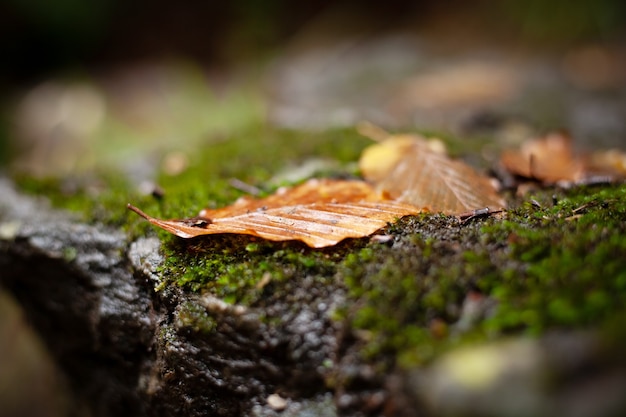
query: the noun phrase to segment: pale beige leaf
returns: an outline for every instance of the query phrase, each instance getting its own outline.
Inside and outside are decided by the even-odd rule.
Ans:
[[[214,210],[202,210],[198,217],[184,220],[162,220],[151,217],[135,207],[128,205],[128,207],[155,225],[180,237],[189,238],[203,235],[223,233],[235,233],[252,235],[273,241],[299,240],[314,248],[320,248],[334,245],[346,238],[357,238],[367,236],[399,218],[411,214],[417,214],[420,210],[411,205],[384,199],[367,183],[358,181],[311,180],[303,184],[292,188],[281,189],[273,195],[262,199],[243,198],[230,206]]]
[[[456,214],[485,207],[495,210],[505,207],[505,201],[499,196],[491,179],[479,173],[463,162],[450,159],[444,152],[440,141],[427,141],[417,136],[391,136],[387,141],[372,146],[364,151],[359,164],[364,177],[374,183],[380,192],[398,201],[408,203],[429,211]]]

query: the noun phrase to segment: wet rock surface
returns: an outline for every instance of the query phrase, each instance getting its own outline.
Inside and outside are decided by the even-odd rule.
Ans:
[[[330,318],[333,306],[343,298],[329,295],[331,288],[320,291],[312,280],[305,278],[296,284],[301,288],[265,311],[228,304],[210,295],[188,294],[173,286],[157,292],[153,289],[161,281],[158,270],[161,260],[158,238],[141,238],[129,244],[122,232],[82,223],[68,214],[49,209],[45,201],[18,194],[8,180],[1,180],[0,193],[4,196],[0,208],[0,224],[4,232],[0,244],[1,284],[15,296],[69,378],[76,397],[95,416],[127,415],[218,415],[223,416],[274,415],[281,409],[267,400],[278,391],[285,402],[281,407],[287,415],[317,415],[320,409],[327,415],[336,415],[323,381],[336,348],[335,327]]]
[[[7,180],[1,180],[0,191],[3,197],[0,209],[2,226],[14,225],[13,233],[4,235],[0,243],[0,268],[2,272],[1,284],[9,290],[23,307],[28,319],[42,336],[53,355],[67,374],[79,401],[86,402],[95,415],[142,415],[143,409],[136,387],[140,371],[150,359],[149,346],[154,327],[150,314],[151,304],[145,287],[138,284],[129,269],[125,255],[125,239],[121,232],[83,224],[69,215],[51,210],[44,200],[35,199],[18,194]]]

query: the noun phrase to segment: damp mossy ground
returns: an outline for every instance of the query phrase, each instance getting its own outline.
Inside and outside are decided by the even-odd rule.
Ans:
[[[484,340],[517,333],[539,335],[546,330],[565,329],[603,328],[626,314],[626,185],[584,187],[568,190],[543,190],[518,201],[501,217],[491,217],[464,224],[455,218],[435,215],[407,218],[391,227],[388,231],[395,236],[393,245],[369,245],[347,257],[339,269],[353,300],[359,300],[361,308],[344,314],[353,327],[366,331],[363,353],[372,359],[386,354],[399,355],[405,365],[424,363],[445,349],[470,341]]]
[[[209,293],[229,302],[264,308],[288,293],[303,277],[347,292],[346,307],[336,312],[336,318],[349,324],[361,338],[361,352],[365,360],[392,363],[399,357],[404,365],[424,363],[444,350],[462,343],[521,333],[537,335],[551,328],[608,328],[626,312],[626,185],[610,185],[538,190],[520,198],[511,198],[511,208],[505,213],[461,223],[456,217],[428,214],[406,218],[382,230],[389,240],[349,239],[336,246],[317,251],[297,242],[268,242],[254,237],[230,235],[184,240],[155,229],[124,207],[129,201],[155,217],[180,218],[193,216],[202,208],[226,205],[245,193],[229,183],[234,178],[258,188],[261,194],[271,193],[281,182],[275,175],[288,166],[296,166],[312,158],[323,158],[335,162],[309,175],[347,177],[356,175],[355,161],[368,142],[351,129],[305,132],[260,127],[243,134],[208,143],[189,158],[189,168],[179,175],[160,174],[156,182],[164,191],[163,197],[141,194],[121,175],[108,173],[98,178],[97,187],[69,187],[65,181],[20,180],[25,189],[50,196],[55,205],[80,211],[88,221],[127,229],[129,240],[153,233],[161,237],[165,262],[161,267],[161,288],[172,285],[191,292]],[[215,326],[201,311],[191,307],[181,310],[181,317],[202,331],[210,331]],[[455,142],[456,154],[478,154],[475,143]]]

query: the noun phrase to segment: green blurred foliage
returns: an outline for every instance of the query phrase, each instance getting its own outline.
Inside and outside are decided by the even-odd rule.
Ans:
[[[536,0],[505,0],[499,7],[505,17],[504,22],[513,25],[512,29],[522,38],[531,42],[566,42],[586,40],[607,40],[616,36],[623,35],[626,19],[626,3],[620,0],[599,0],[595,1],[583,0],[554,0],[550,1]]]

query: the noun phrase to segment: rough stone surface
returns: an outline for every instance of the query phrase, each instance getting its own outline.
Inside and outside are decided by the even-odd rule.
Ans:
[[[63,369],[68,375],[77,398],[95,416],[144,415],[176,416],[189,415],[242,416],[253,411],[257,416],[275,412],[265,404],[268,396],[279,390],[288,401],[287,414],[299,415],[299,410],[324,410],[324,415],[336,415],[324,388],[325,363],[335,351],[335,331],[329,317],[334,299],[323,291],[312,291],[313,283],[305,279],[290,299],[278,302],[263,314],[276,319],[272,325],[266,324],[259,311],[231,305],[209,295],[187,294],[175,287],[154,291],[161,281],[157,269],[162,260],[158,238],[141,238],[129,244],[121,231],[84,224],[70,215],[50,209],[45,201],[19,195],[9,181],[1,180],[0,224],[7,230],[0,241],[1,284],[13,293]],[[214,326],[209,331],[190,322],[190,311]],[[302,310],[292,307],[302,302]]]
[[[0,207],[0,222],[20,225],[10,238],[0,240],[0,269],[2,273],[1,283],[11,291],[24,308],[26,315],[43,337],[53,355],[68,375],[78,399],[87,403],[94,415],[142,415],[144,410],[137,391],[138,378],[142,368],[150,362],[149,348],[154,326],[151,316],[151,303],[146,287],[137,282],[125,257],[125,238],[119,231],[102,230],[98,227],[82,224],[68,215],[50,210],[43,201],[19,195],[5,179],[0,184],[0,193],[3,197]]]

